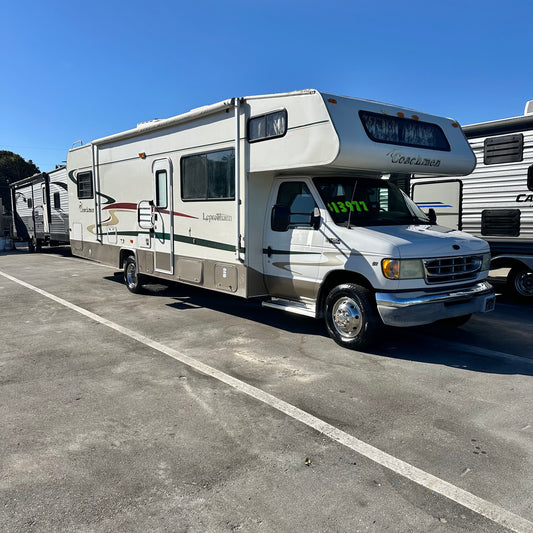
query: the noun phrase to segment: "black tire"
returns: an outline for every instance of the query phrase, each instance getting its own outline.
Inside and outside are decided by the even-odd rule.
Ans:
[[[472,314],[465,315],[443,319],[436,323],[447,328],[456,328],[460,327],[464,325],[468,322],[472,315]]]
[[[138,273],[138,271],[135,256],[128,256],[124,262],[124,281],[129,291],[135,294],[139,294],[143,292],[142,284],[145,283],[144,276]]]
[[[512,268],[507,277],[507,289],[511,296],[517,299],[527,301],[533,301],[533,272],[524,265]]]
[[[334,287],[327,296],[325,304],[325,322],[329,334],[338,345],[351,349],[360,350],[372,346],[375,342],[382,323],[377,311],[372,292],[365,288],[356,284],[347,283]]]

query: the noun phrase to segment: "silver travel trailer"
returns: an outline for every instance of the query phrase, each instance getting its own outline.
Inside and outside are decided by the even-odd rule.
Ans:
[[[40,250],[43,245],[69,244],[68,196],[66,167],[62,166],[48,173],[43,172],[11,184],[12,214],[13,218],[14,238],[28,242],[30,251]]]
[[[411,181],[413,199],[422,208],[434,208],[440,223],[481,237],[489,242],[492,256],[491,268],[508,268],[507,286],[510,292],[525,301],[533,301],[533,100],[526,105],[526,113],[522,116],[463,126],[463,130],[473,149],[477,162],[475,170],[467,176],[431,178],[419,175]]]
[[[375,341],[382,325],[412,326],[444,319],[455,326],[464,323],[472,313],[490,311],[494,304],[494,291],[486,281],[490,257],[487,242],[469,235],[432,224],[413,202],[388,179],[392,173],[464,174],[472,170],[476,160],[457,123],[452,120],[380,103],[305,90],[291,93],[235,98],[166,119],[141,124],[136,128],[72,148],[67,155],[72,253],[122,268],[128,290],[139,293],[148,276],[186,283],[247,298],[261,298],[264,305],[324,320],[332,338],[343,347],[363,348]]]

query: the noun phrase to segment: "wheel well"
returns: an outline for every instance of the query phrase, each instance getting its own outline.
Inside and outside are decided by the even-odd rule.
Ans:
[[[319,291],[317,299],[317,317],[323,317],[325,303],[327,296],[332,289],[337,286],[346,283],[354,283],[362,286],[373,292],[374,290],[367,278],[358,273],[345,271],[335,271],[328,274],[328,275],[321,285]]]
[[[123,249],[120,251],[119,262],[119,268],[123,268],[124,265],[124,261],[128,258],[127,257],[131,256],[135,257],[135,252],[132,250],[127,249]]]
[[[527,265],[518,259],[510,257],[496,257],[491,260],[491,269],[507,268],[524,267],[529,268]]]

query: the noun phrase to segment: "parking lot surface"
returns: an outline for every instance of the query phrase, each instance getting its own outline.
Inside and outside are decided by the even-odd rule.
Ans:
[[[21,249],[0,254],[0,428],[0,532],[206,532],[229,531],[269,532],[533,532],[533,307],[513,302],[500,293],[495,312],[475,317],[455,331],[436,326],[387,330],[381,346],[368,353],[345,350],[331,340],[320,322],[262,307],[257,303],[184,285],[152,285],[144,296],[128,293],[118,270],[71,257],[66,247],[32,255]]]

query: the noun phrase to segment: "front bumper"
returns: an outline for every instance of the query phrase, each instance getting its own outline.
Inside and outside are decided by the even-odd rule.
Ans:
[[[477,312],[486,312],[494,310],[495,296],[494,289],[489,283],[484,281],[470,287],[433,294],[421,293],[414,295],[407,293],[386,293],[380,292],[376,293],[377,308],[383,322],[387,325],[405,327],[428,324],[438,320],[466,315]]]

